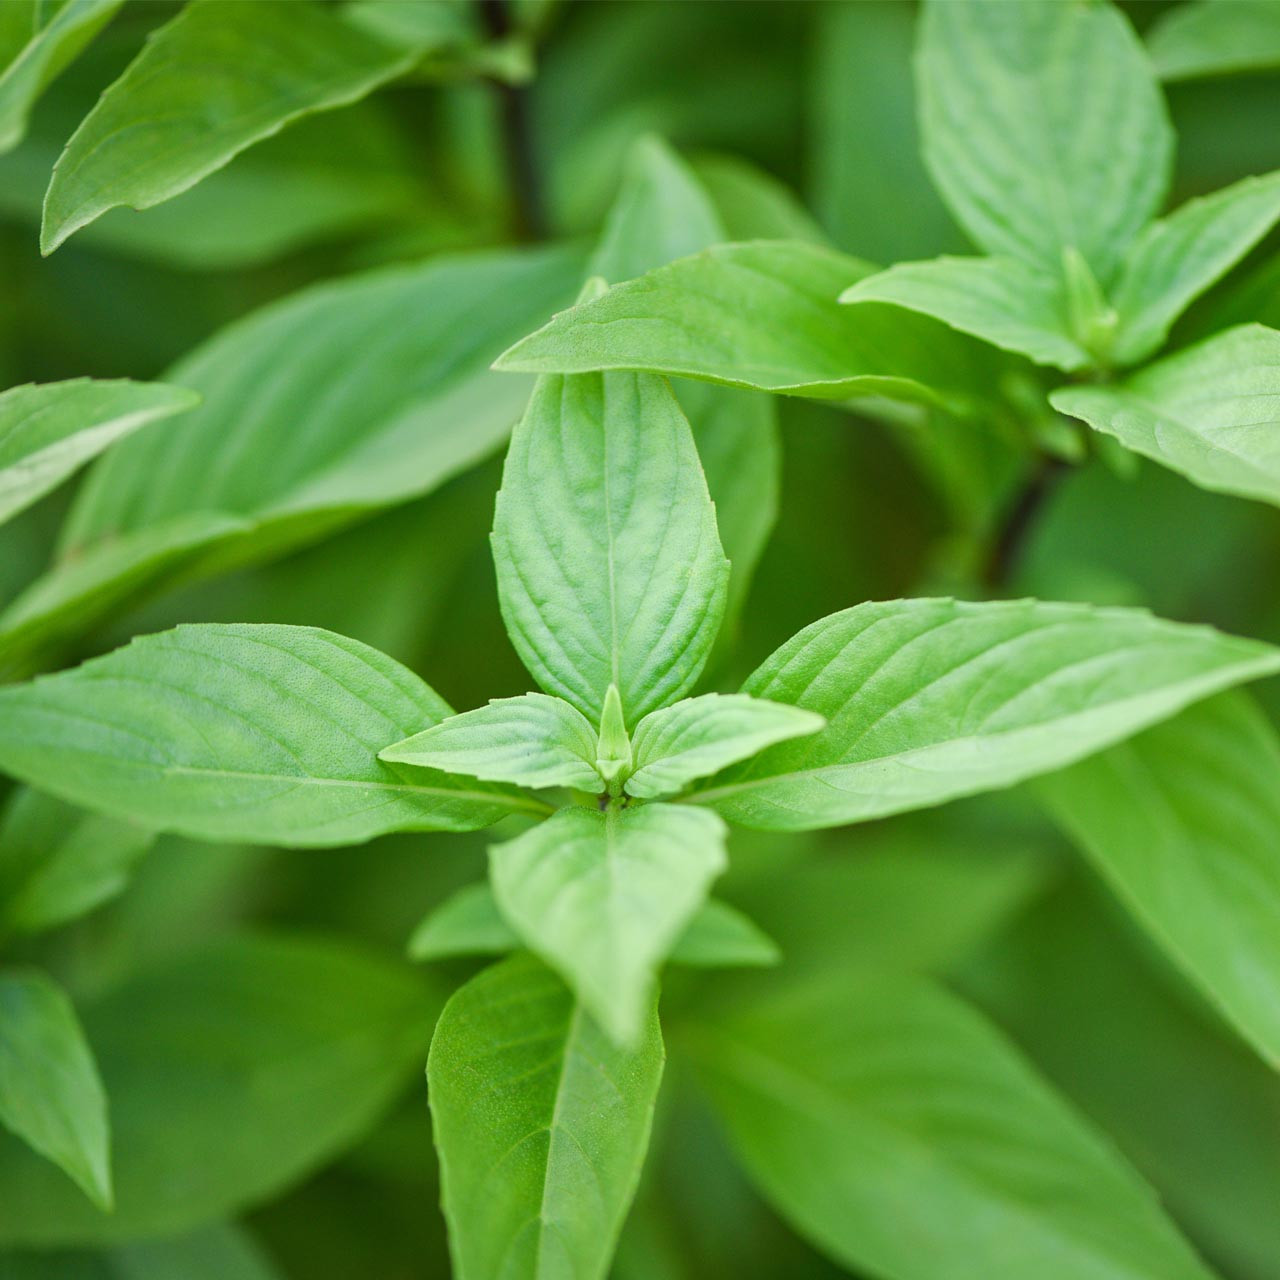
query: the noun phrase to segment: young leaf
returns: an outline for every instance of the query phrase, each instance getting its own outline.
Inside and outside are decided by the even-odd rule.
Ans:
[[[1137,363],[1161,347],[1172,324],[1190,303],[1223,275],[1269,231],[1280,216],[1280,171],[1263,177],[1250,177],[1208,196],[1188,202],[1168,217],[1152,223],[1138,238],[1122,267],[1113,298],[1120,322],[1111,357],[1119,364]]]
[[[1280,66],[1280,10],[1269,0],[1193,0],[1160,13],[1147,36],[1148,52],[1162,80],[1173,81],[1243,72],[1265,71]]]
[[[0,969],[0,1123],[24,1140],[37,1153],[58,1165],[101,1209],[110,1210],[112,1200],[107,1102],[93,1057],[69,998],[50,978],[37,970]]]
[[[1007,0],[994,6],[981,0],[930,0],[922,18],[917,76],[925,159],[944,199],[974,241],[991,254],[1017,257],[1055,276],[1061,272],[1063,251],[1075,248],[1105,285],[1131,242],[1160,206],[1168,184],[1173,139],[1161,97],[1143,48],[1125,18],[1112,4],[1040,3],[1036,0]]]
[[[597,738],[589,721],[565,700],[532,692],[520,697],[491,700],[487,706],[457,715],[377,753],[382,760],[532,788],[567,787],[594,792],[601,790],[601,779],[594,766]]]
[[[248,147],[309,112],[331,109],[352,102],[411,68],[416,54],[391,45],[306,0],[263,0],[228,6],[213,0],[194,0],[155,33],[128,69],[106,92],[72,136],[56,166],[46,199],[40,248],[47,255],[77,230],[116,205],[146,209],[186,190]]]
[[[626,726],[620,695],[616,684],[611,684],[607,691],[601,716],[596,758],[596,769],[607,785],[611,795],[620,795],[622,784],[630,774],[633,764],[633,756],[630,739]]]
[[[1259,642],[1226,636],[1206,627],[1169,623],[1137,610],[1025,601],[976,603],[929,599],[864,604],[818,621],[787,642],[746,681],[744,691],[756,697],[791,703],[825,715],[829,727],[814,736],[777,746],[718,777],[690,797],[745,825],[792,831],[868,820],[1008,785],[1081,759],[1232,685],[1280,671],[1280,651]]]
[[[629,795],[648,799],[674,794],[691,782],[753,755],[772,744],[818,732],[826,724],[822,716],[780,703],[773,703],[743,695],[707,694],[656,710],[645,717],[637,727],[634,739],[635,769],[625,784]]]
[[[425,961],[472,955],[500,955],[520,948],[520,938],[502,916],[489,883],[479,883],[461,889],[428,914],[415,930],[407,948],[411,959]],[[671,964],[698,967],[766,966],[778,962],[779,948],[749,918],[721,901],[709,900],[699,908],[673,946],[667,961]]]
[[[576,373],[612,369],[646,370],[744,388],[832,399],[874,395],[930,403],[966,403],[990,392],[979,346],[930,320],[890,307],[843,308],[835,301],[849,284],[873,272],[867,264],[825,248],[800,242],[765,241],[719,246],[662,267],[562,313],[504,353],[493,367],[511,371]]]
[[[715,238],[733,241],[757,239],[806,241],[818,245],[827,245],[827,239],[819,225],[794,193],[773,175],[736,156],[704,153],[691,159],[692,173],[711,201],[722,233]]]
[[[850,286],[839,298],[842,303],[881,302],[903,307],[935,318],[960,331],[974,335],[1001,348],[1028,356],[1031,360],[1072,372],[1090,365],[1093,357],[1072,336],[1061,280],[1040,267],[1015,258],[1001,257],[975,258],[945,257],[934,260],[899,264]]]
[[[77,918],[118,895],[124,889],[133,868],[154,843],[154,833],[134,824],[86,814],[38,792],[23,790],[14,795],[0,820],[0,937],[35,933]]]
[[[1280,829],[1280,742],[1266,718],[1241,694],[1213,698],[1106,752],[1038,782],[1037,789],[1062,827],[1073,837],[1142,922],[1271,1065],[1280,1067],[1280,857],[1275,836]]]
[[[724,610],[728,570],[718,539],[714,513],[689,427],[665,380],[651,376],[621,373],[541,380],[510,443],[496,506],[493,547],[502,613],[515,648],[538,683],[598,722],[609,685],[617,685],[627,723],[689,691],[706,661]]]
[[[490,873],[498,906],[526,944],[561,973],[590,1013],[619,1042],[634,1043],[640,1031],[655,972],[705,897],[709,884],[725,867],[723,822],[707,811],[660,804],[622,809],[567,808],[513,840],[490,848]]]
[[[1161,463],[1206,489],[1248,497],[1280,505],[1280,332],[1260,325],[1244,325],[1226,331],[1139,371],[1120,385],[1063,388],[1050,394],[1053,407],[1120,441],[1125,447]]]
[[[479,783],[382,764],[376,754],[386,742],[449,717],[450,708],[417,677],[376,650],[328,632],[305,627],[195,624],[140,640],[77,668],[0,690],[0,768],[60,797],[118,817],[201,838],[301,846],[350,844],[393,830],[468,830],[490,824],[511,811],[543,812],[540,802]]]
[[[1210,1274],[1164,1216],[1150,1190],[1106,1141],[1048,1088],[1009,1044],[976,1012],[927,979],[905,977],[821,984],[697,1032],[698,1063],[747,1171],[777,1210],[818,1247],[857,1272],[913,1280],[1179,1280],[1212,1280]]]
[[[7,520],[57,486],[76,469],[120,439],[150,423],[196,406],[199,396],[179,387],[158,384],[77,379],[50,384],[21,386],[0,394],[0,522]]]
[[[618,1048],[601,1030],[554,975],[529,956],[516,956],[483,972],[458,991],[445,1007],[433,1038],[428,1066],[428,1089],[455,1275],[466,1280],[503,1280],[516,1274],[534,1280],[603,1280],[642,1168],[665,1057],[655,1009],[649,1005],[634,1049]]]
[[[111,1102],[115,1211],[106,1215],[93,1207],[58,1173],[15,1143],[0,1143],[0,1248],[98,1245],[180,1233],[258,1205],[324,1166],[367,1132],[420,1072],[441,1000],[433,985],[410,967],[332,940],[239,936],[187,949],[178,957],[145,967],[81,1010]]]
[[[121,6],[124,0],[65,0],[60,6],[44,5],[38,0],[7,0],[4,18],[14,23],[15,34],[20,23],[26,27],[25,38],[0,70],[0,154],[10,151],[23,140],[32,108],[44,88],[74,60]],[[0,40],[0,59],[9,52],[8,40]],[[8,27],[0,22],[0,30],[6,36],[10,34]]]
[[[200,393],[203,402],[172,432],[145,432],[115,449],[89,476],[65,525],[60,560],[0,617],[0,646],[88,624],[142,580],[192,565],[217,567],[271,557],[380,507],[429,492],[499,447],[526,403],[531,383],[492,374],[487,366],[498,350],[571,295],[583,261],[579,251],[554,248],[466,255],[370,272],[314,286],[237,321],[173,367],[173,380]]]

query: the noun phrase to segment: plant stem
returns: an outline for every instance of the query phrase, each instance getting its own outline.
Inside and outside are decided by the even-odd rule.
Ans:
[[[983,576],[986,586],[993,591],[1002,589],[1007,585],[1025,550],[1027,541],[1045,504],[1070,466],[1063,458],[1041,453],[1030,477],[1003,516],[992,545]]]
[[[516,237],[523,241],[538,240],[546,235],[546,223],[540,178],[533,151],[528,88],[493,78],[489,81],[498,95],[503,146],[512,201],[513,227]],[[492,40],[503,40],[511,33],[511,23],[507,0],[476,0],[485,27]]]

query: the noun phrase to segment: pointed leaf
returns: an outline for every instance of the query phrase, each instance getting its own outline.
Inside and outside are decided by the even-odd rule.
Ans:
[[[396,829],[474,830],[514,811],[545,812],[538,801],[477,782],[381,764],[376,754],[387,741],[450,716],[448,705],[413,674],[369,646],[305,626],[191,625],[136,640],[126,647],[71,670],[0,690],[0,768],[60,797],[118,817],[202,838],[304,846],[350,844]]]
[[[0,25],[0,60],[11,52],[7,36],[18,34],[19,24],[25,26],[25,37],[0,70],[0,155],[14,148],[24,138],[31,110],[45,87],[72,62],[122,5],[123,0],[65,0],[60,6],[46,5],[37,0],[8,0]]]
[[[432,1044],[428,1067],[428,1086],[455,1275],[466,1280],[502,1280],[517,1275],[535,1280],[603,1280],[644,1162],[664,1055],[655,1009],[649,1008],[635,1049],[618,1049],[553,974],[524,954],[489,968],[458,991],[444,1008]]]
[[[872,395],[930,403],[967,402],[988,392],[984,368],[975,366],[973,353],[981,348],[932,321],[887,307],[842,308],[836,300],[849,283],[872,273],[868,264],[819,246],[800,242],[766,241],[720,246],[651,271],[636,280],[616,285],[600,298],[565,311],[503,354],[494,368],[516,371],[573,373],[605,369],[637,369],[704,380],[723,385],[833,399]]]
[[[1139,919],[1273,1067],[1280,1067],[1280,792],[1280,741],[1266,718],[1241,694],[1212,699],[1106,752],[1038,782],[1037,789],[1064,830],[1072,836]]]
[[[620,809],[612,804],[605,812],[581,807],[567,808],[517,838],[490,850],[491,879],[500,910],[528,946],[561,973],[589,1011],[618,1042],[634,1042],[639,1033],[656,971],[704,899],[711,881],[725,868],[724,824],[708,811],[659,804]]]
[[[826,725],[822,716],[784,704],[765,701],[744,695],[706,694],[651,712],[637,727],[634,740],[635,770],[625,784],[629,795],[650,799],[679,792],[689,783],[745,759],[778,742],[815,733]]]
[[[1148,33],[1147,44],[1154,66],[1164,80],[1173,81],[1243,72],[1265,71],[1280,66],[1280,9],[1269,0],[1196,0],[1173,7],[1160,14]]]
[[[37,933],[77,918],[123,892],[133,868],[154,843],[155,833],[139,826],[82,812],[38,792],[23,790],[14,795],[0,820],[0,935]]]
[[[674,946],[668,958],[670,964],[701,968],[766,967],[777,964],[782,957],[777,944],[741,911],[719,900],[710,899],[699,908]]]
[[[865,604],[818,621],[787,642],[748,679],[743,690],[757,697],[792,703],[826,716],[829,727],[816,735],[774,747],[717,778],[690,797],[747,826],[796,830],[864,821],[1011,784],[1083,758],[1232,685],[1280,671],[1280,651],[1259,642],[1231,637],[1208,628],[1166,622],[1141,611],[1033,601],[974,603],[929,599]]]
[[[0,395],[0,522],[5,521],[50,491],[86,462],[122,438],[148,424],[193,407],[200,397],[179,387],[156,384],[78,379],[56,383],[16,387]]]
[[[1137,363],[1161,347],[1173,323],[1186,307],[1241,259],[1280,220],[1280,171],[1263,177],[1250,177],[1203,198],[1187,202],[1171,215],[1148,226],[1138,238],[1122,268],[1113,298],[1120,324],[1112,356],[1118,364]]]
[[[92,1053],[68,996],[48,976],[36,970],[0,969],[0,1122],[44,1157],[59,1165],[101,1209],[110,1209],[112,1200],[107,1102]]]
[[[1257,325],[1241,325],[1139,371],[1124,382],[1111,386],[1061,388],[1049,397],[1055,408],[1118,440],[1128,448],[1180,473],[1204,488],[1280,504],[1280,331]]]
[[[80,1010],[111,1104],[116,1212],[106,1215],[92,1206],[58,1173],[15,1143],[0,1142],[0,1248],[86,1246],[173,1235],[253,1208],[318,1171],[368,1132],[420,1073],[441,999],[432,983],[411,967],[338,941],[260,936],[223,937],[140,970]],[[167,1273],[163,1280],[187,1280],[180,1271]]]
[[[648,375],[610,374],[541,380],[511,440],[496,508],[493,545],[502,613],[516,650],[539,684],[598,722],[609,685],[617,685],[628,724],[688,691],[706,662],[724,610],[728,570],[717,536],[714,513],[689,427],[665,380]]]
[[[1209,1280],[1211,1275],[1164,1216],[1153,1194],[1107,1141],[1060,1099],[978,1013],[924,978],[821,984],[697,1033],[698,1059],[737,1151],[757,1186],[798,1231],[839,1262],[862,1273],[915,1280]]]
[[[594,766],[597,739],[589,720],[564,700],[532,692],[519,697],[491,700],[486,706],[451,717],[378,753],[381,760],[430,768],[445,772],[533,788],[568,787],[595,792],[601,790],[601,779]]]
[[[692,172],[712,203],[723,234],[717,238],[734,241],[757,239],[809,241],[820,246],[828,243],[821,228],[794,192],[770,173],[736,156],[704,153],[691,158]]]
[[[71,138],[57,165],[46,198],[41,247],[48,254],[77,230],[116,205],[145,209],[183,192],[254,143],[269,137],[300,116],[350,103],[413,66],[415,53],[389,44],[305,0],[264,0],[228,6],[213,0],[195,0],[154,33],[134,62],[105,93]]]
[[[1041,3],[1037,0],[930,0],[922,18],[917,76],[925,159],[945,200],[973,240],[990,254],[1014,256],[1057,275],[1065,248],[1076,248],[1104,284],[1135,236],[1157,210],[1166,193],[1172,153],[1172,134],[1156,82],[1143,48],[1125,18],[1111,3]]]
[[[1072,371],[1088,366],[1093,359],[1071,334],[1060,278],[1016,258],[977,258],[945,257],[930,261],[899,264],[850,286],[839,298],[842,303],[879,302],[900,306],[938,319],[951,327],[1041,363]]]

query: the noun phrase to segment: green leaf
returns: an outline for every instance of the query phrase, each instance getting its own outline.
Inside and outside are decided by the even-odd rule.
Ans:
[[[813,623],[780,648],[747,680],[743,690],[753,696],[797,705],[826,716],[829,726],[817,735],[775,747],[718,777],[691,797],[748,826],[793,831],[863,821],[1005,786],[1077,761],[1232,685],[1280,671],[1280,651],[1262,643],[1223,635],[1209,628],[1165,622],[1139,610],[1025,601],[974,603],[929,599],[863,604]]]
[[[591,258],[588,274],[615,283],[639,276],[651,269],[696,252],[726,238],[714,205],[687,166],[659,138],[647,137],[634,144],[629,152],[621,190],[611,209],[600,242]]]
[[[124,889],[134,866],[154,844],[154,833],[134,824],[86,814],[38,792],[22,790],[11,799],[0,820],[0,935],[37,933],[77,918],[118,895]]]
[[[77,668],[0,690],[0,768],[64,799],[116,816],[200,838],[300,846],[351,844],[391,830],[471,830],[513,811],[544,812],[540,802],[479,783],[382,764],[376,754],[386,742],[449,717],[450,709],[429,687],[397,663],[363,644],[305,626],[195,624],[147,637]]]
[[[1233,328],[1143,369],[1115,386],[1063,388],[1050,394],[1053,407],[1120,441],[1124,446],[1182,474],[1203,488],[1280,504],[1280,332],[1257,324]]]
[[[203,402],[169,432],[145,432],[115,450],[92,471],[67,521],[59,561],[0,617],[0,648],[89,624],[120,599],[121,587],[177,570],[208,572],[246,561],[271,558],[384,506],[425,494],[498,448],[526,404],[531,383],[490,373],[488,364],[503,346],[572,294],[583,261],[579,251],[555,248],[463,255],[365,273],[313,286],[234,323],[172,368],[172,380],[201,394]]]
[[[1113,296],[1120,323],[1112,356],[1118,364],[1137,363],[1161,347],[1173,323],[1186,307],[1241,259],[1270,230],[1280,216],[1280,171],[1263,177],[1250,177],[1203,198],[1187,202],[1171,215],[1151,224],[1139,237],[1124,264]]]
[[[247,1230],[232,1224],[220,1224],[174,1238],[142,1241],[121,1246],[107,1252],[112,1280],[187,1280],[283,1280],[282,1273],[275,1268]]]
[[[623,809],[612,804],[604,811],[582,807],[565,808],[514,840],[490,848],[490,874],[500,911],[528,946],[562,974],[592,1016],[619,1042],[634,1042],[639,1035],[657,969],[706,896],[710,883],[725,867],[723,822],[706,811],[656,803]]]
[[[50,978],[37,970],[0,969],[0,1122],[42,1156],[55,1163],[103,1210],[111,1209],[112,1193],[107,1102],[93,1056],[69,998]]]
[[[428,1066],[428,1088],[455,1274],[461,1280],[500,1280],[517,1275],[535,1280],[603,1280],[638,1181],[648,1143],[664,1055],[655,1009],[649,1005],[633,1049],[620,1049],[606,1036],[554,975],[528,956],[517,956],[487,970],[459,990],[446,1005],[433,1039]]]
[[[807,241],[819,245],[827,244],[825,235],[813,217],[790,189],[771,174],[736,156],[703,153],[691,159],[692,172],[712,203],[722,233],[715,238],[734,241],[758,239]],[[662,264],[654,261],[647,268]]]
[[[650,799],[679,792],[692,781],[707,776],[779,742],[817,732],[826,725],[822,716],[790,706],[741,695],[712,694],[687,699],[649,713],[637,727],[634,739],[635,769],[625,784],[629,795]]]
[[[1168,1280],[1210,1280],[1210,1275],[1166,1219],[1149,1189],[1109,1144],[1050,1090],[1008,1043],[977,1012],[926,979],[904,977],[859,983],[831,983],[697,1031],[698,1061],[740,1157],[760,1190],[802,1235],[844,1265],[861,1272],[909,1280]]]
[[[925,159],[947,204],[973,240],[990,254],[1016,257],[1057,276],[1065,249],[1077,249],[1104,286],[1132,241],[1162,203],[1168,182],[1174,140],[1151,67],[1127,20],[1110,3],[1040,3],[1036,0],[1007,0],[995,6],[980,0],[929,0],[922,20],[917,76]]]
[[[541,380],[511,440],[496,508],[493,546],[502,614],[517,652],[539,684],[598,722],[609,685],[617,685],[628,724],[688,691],[705,664],[724,612],[728,567],[718,540],[714,512],[689,427],[666,382],[653,376],[615,373]]]
[[[0,24],[0,58],[10,54],[9,36],[25,37],[14,48],[0,72],[0,155],[12,149],[24,138],[31,109],[46,86],[70,64],[119,9],[124,0],[65,0],[59,7],[36,0],[7,0]]]
[[[464,887],[428,914],[415,929],[407,949],[412,960],[425,961],[473,955],[500,955],[520,948],[520,938],[506,922],[498,908],[491,886],[487,882]],[[778,962],[778,947],[745,915],[721,901],[709,900],[698,909],[670,952],[668,963],[696,967],[766,966]]]
[[[228,936],[141,971],[82,1009],[85,1031],[93,1044],[112,1109],[115,1213],[103,1215],[17,1143],[0,1144],[0,1247],[98,1245],[182,1232],[260,1204],[320,1168],[366,1133],[421,1069],[441,998],[420,973],[347,944],[331,941]]]
[[[200,397],[179,387],[157,384],[77,379],[63,382],[16,387],[0,395],[0,522],[7,520],[57,486],[83,464],[124,437],[150,423],[194,407]]]
[[[850,286],[839,298],[842,303],[878,302],[891,304],[937,318],[953,328],[1045,364],[1072,371],[1091,365],[1092,357],[1072,336],[1060,279],[1020,259],[1001,257],[977,258],[947,257],[934,260],[899,264]]]
[[[382,760],[425,767],[451,773],[534,788],[567,787],[595,792],[601,789],[601,779],[595,769],[596,735],[588,719],[562,699],[532,692],[519,697],[491,700],[487,706],[457,715],[377,753]]]
[[[1129,741],[1036,784],[1054,816],[1090,858],[1128,906],[1195,982],[1272,1065],[1280,1068],[1280,858],[1275,837],[1280,828],[1280,740],[1266,718],[1241,694],[1231,694],[1207,701]]]
[[[616,684],[609,684],[602,710],[595,765],[600,776],[605,782],[611,796],[621,795],[621,784],[630,773],[633,765],[633,756],[619,692]]]
[[[1184,3],[1163,12],[1149,30],[1147,41],[1150,56],[1162,80],[1173,81],[1243,72],[1265,71],[1280,66],[1280,11],[1271,0],[1200,0],[1194,3]]]
[[[49,254],[69,236],[111,208],[124,205],[144,210],[183,192],[254,143],[271,136],[300,116],[348,104],[411,68],[416,57],[302,0],[263,0],[228,6],[213,0],[195,0],[154,33],[134,62],[104,94],[70,139],[54,171],[45,204],[41,249]]]
[[[979,347],[932,321],[889,307],[843,308],[836,300],[849,283],[872,273],[872,267],[838,252],[802,242],[766,241],[719,246],[651,271],[639,279],[616,285],[601,297],[561,313],[503,354],[493,367],[510,371],[580,373],[594,370],[636,369],[703,380],[723,385],[830,399],[875,395],[945,405],[989,394],[988,371],[973,359]]]

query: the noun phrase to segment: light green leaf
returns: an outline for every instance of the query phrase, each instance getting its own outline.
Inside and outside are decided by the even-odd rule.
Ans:
[[[1250,177],[1203,198],[1189,201],[1170,216],[1150,224],[1139,237],[1125,261],[1112,299],[1120,321],[1112,356],[1118,364],[1137,363],[1161,347],[1172,324],[1185,308],[1241,259],[1270,230],[1280,216],[1280,171],[1263,177]]]
[[[1160,14],[1147,36],[1148,51],[1158,73],[1166,82],[1241,72],[1264,71],[1280,66],[1280,9],[1270,0],[1199,0],[1178,5]]]
[[[392,45],[303,0],[256,0],[251,4],[226,5],[214,0],[194,0],[154,34],[132,64],[105,93],[71,138],[54,171],[45,204],[41,249],[49,254],[70,235],[111,208],[124,205],[143,210],[183,192],[254,143],[268,137],[302,115],[349,104],[412,67],[415,53]]]
[[[487,882],[464,887],[428,914],[414,931],[407,950],[412,959],[424,961],[472,955],[499,955],[520,948],[520,939],[500,913],[491,887]],[[745,915],[721,901],[709,900],[698,909],[668,955],[668,963],[696,967],[764,966],[774,964],[779,957],[778,947]]]
[[[121,893],[135,865],[154,844],[154,833],[134,824],[86,814],[38,792],[23,790],[12,797],[0,820],[0,937],[35,933],[78,918]]]
[[[1100,755],[1039,781],[1037,787],[1053,814],[1136,915],[1196,983],[1273,1066],[1280,1066],[1280,829],[1280,740],[1263,715],[1241,694],[1212,699]]]
[[[1131,449],[1183,475],[1204,488],[1280,505],[1280,332],[1257,324],[1233,328],[1143,369],[1114,387],[1065,387],[1051,394],[1051,402],[1060,412],[1076,417]]]
[[[519,697],[491,700],[486,706],[457,715],[377,753],[382,760],[532,788],[567,787],[595,792],[601,790],[601,779],[595,769],[596,735],[589,721],[565,700],[532,692]]]
[[[0,59],[11,54],[0,72],[0,155],[12,149],[23,139],[32,107],[45,87],[72,62],[120,7],[124,0],[65,0],[60,6],[35,0],[6,0],[0,33]],[[11,50],[8,37],[25,34],[25,38]]]
[[[35,969],[0,969],[0,1122],[38,1153],[60,1167],[95,1204],[108,1211],[113,1204],[107,1102],[92,1053],[70,1000],[53,980]]]
[[[376,754],[386,742],[449,717],[449,706],[412,673],[374,649],[331,633],[303,626],[193,624],[145,638],[77,668],[0,690],[0,768],[62,798],[119,817],[199,838],[301,846],[350,844],[393,830],[471,830],[514,811],[545,812],[539,801],[484,784],[380,763]]]
[[[899,264],[850,286],[839,298],[842,303],[878,302],[891,304],[934,317],[951,327],[1045,364],[1072,371],[1091,365],[1093,357],[1073,338],[1060,278],[1022,260],[1005,257],[974,258],[946,257],[934,260]]]
[[[651,269],[696,252],[726,238],[714,204],[686,165],[659,138],[647,137],[634,144],[629,153],[621,189],[611,209],[600,242],[591,258],[588,274],[615,283],[639,276]]]
[[[637,726],[634,738],[635,769],[625,784],[629,795],[648,799],[674,794],[696,779],[703,778],[779,742],[817,732],[826,725],[822,716],[790,706],[741,695],[712,694],[687,699],[650,713]]]
[[[487,365],[503,346],[572,294],[583,261],[579,251],[555,248],[471,254],[369,272],[311,287],[232,324],[173,368],[172,380],[201,394],[203,403],[167,432],[145,432],[115,450],[92,471],[68,519],[59,561],[0,617],[0,651],[18,639],[88,625],[118,599],[128,579],[152,576],[157,565],[208,572],[249,560],[268,559],[374,510],[429,492],[499,447],[523,409],[532,383],[491,373]],[[185,540],[196,545],[182,556],[168,545]]]
[[[179,387],[160,384],[78,379],[55,383],[17,387],[0,394],[0,523],[8,519],[37,500],[110,445],[146,425],[197,405],[199,396]]]
[[[1111,3],[1040,3],[1036,0],[930,0],[922,19],[917,77],[925,158],[942,195],[967,232],[987,253],[1018,257],[1054,275],[1061,271],[1063,250],[1077,249],[1104,286],[1132,240],[1158,209],[1168,186],[1173,134],[1146,54],[1126,19]]]
[[[275,1268],[247,1230],[232,1224],[219,1224],[176,1237],[136,1242],[120,1246],[104,1253],[110,1268],[111,1280],[220,1280],[284,1280],[282,1273]]]
[[[648,1142],[665,1057],[655,1009],[649,1005],[633,1049],[618,1048],[552,973],[528,956],[518,956],[488,969],[459,990],[446,1006],[433,1039],[428,1066],[428,1088],[455,1274],[461,1280],[503,1280],[516,1275],[536,1280],[603,1280],[638,1182]]]
[[[621,794],[621,784],[630,773],[634,761],[619,691],[616,684],[611,684],[607,690],[601,715],[595,765],[599,774],[606,784],[610,795],[617,796]]]
[[[864,821],[1011,784],[1081,759],[1232,685],[1280,671],[1280,651],[1259,642],[1231,637],[1208,628],[1165,622],[1143,611],[1034,601],[974,603],[926,599],[863,604],[813,623],[774,653],[743,685],[752,696],[798,705],[826,716],[829,727],[814,736],[779,745],[714,779],[690,799],[714,806],[731,820],[766,829],[797,830]]]
[[[1212,1277],[1162,1213],[1153,1194],[1106,1140],[1062,1101],[977,1012],[926,979],[904,977],[859,983],[838,982],[785,998],[696,1033],[699,1064],[747,1172],[780,1213],[825,1253],[858,1272],[904,1280],[1208,1280]]]
[[[496,508],[493,547],[502,613],[517,652],[543,689],[563,697],[598,723],[608,686],[617,685],[628,724],[688,691],[704,666],[723,614],[729,569],[718,540],[714,512],[689,427],[665,380],[647,375],[613,373],[541,380],[511,440]]]
[[[988,395],[987,370],[975,356],[982,348],[933,321],[889,307],[843,308],[836,301],[848,284],[872,273],[872,267],[838,252],[802,242],[764,241],[719,246],[651,271],[636,280],[616,285],[601,297],[561,313],[503,354],[493,367],[512,371],[577,373],[606,369],[636,369],[704,380],[722,385],[830,399],[875,395],[946,405]]]
[[[112,1109],[115,1213],[102,1214],[18,1143],[0,1143],[0,1248],[98,1245],[183,1232],[258,1205],[323,1166],[366,1133],[420,1071],[441,998],[420,973],[347,944],[332,941],[228,936],[142,971],[82,1008],[84,1027],[96,1054]]]
[[[490,849],[490,873],[499,909],[529,947],[560,972],[595,1019],[619,1042],[634,1042],[640,1032],[657,969],[706,896],[710,882],[725,868],[724,823],[707,811],[660,804],[621,809],[567,808],[515,839]]]

